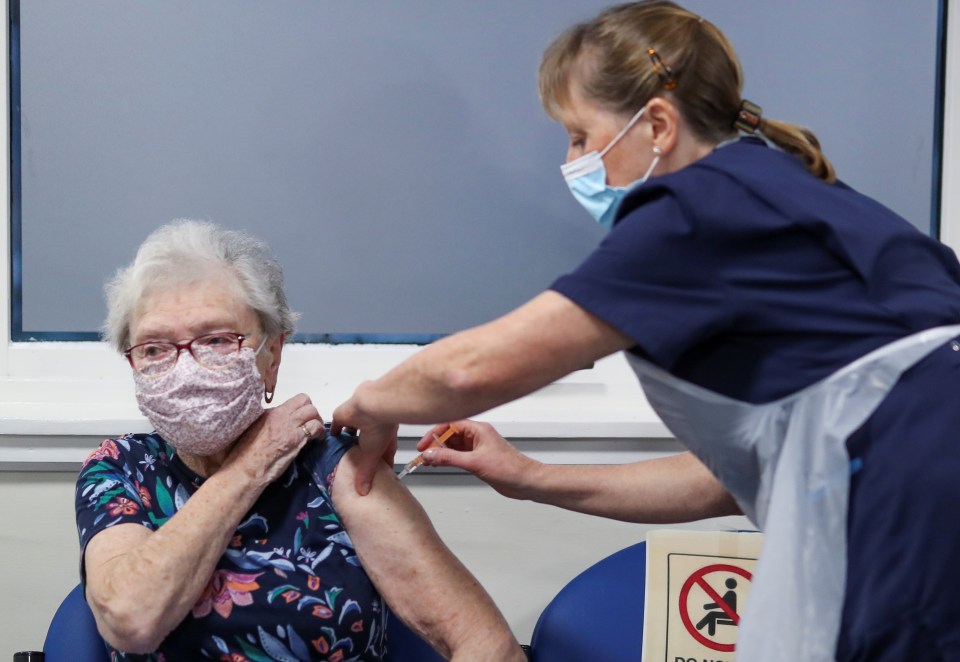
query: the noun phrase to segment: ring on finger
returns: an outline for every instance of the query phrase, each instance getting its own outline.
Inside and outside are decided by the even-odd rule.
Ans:
[[[306,424],[306,423],[302,424],[301,424],[300,428],[306,438],[310,438],[312,436]]]

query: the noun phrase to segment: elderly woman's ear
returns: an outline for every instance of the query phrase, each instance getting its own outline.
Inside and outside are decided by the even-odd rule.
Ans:
[[[258,357],[258,366],[264,382],[264,391],[272,395],[275,392],[278,379],[278,372],[281,358],[281,354],[286,334],[282,334],[268,339],[265,344]]]

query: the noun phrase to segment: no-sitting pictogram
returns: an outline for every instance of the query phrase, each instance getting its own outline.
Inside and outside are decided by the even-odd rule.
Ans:
[[[726,628],[737,628],[740,619],[737,595],[744,593],[752,578],[751,573],[740,567],[727,564],[711,564],[696,571],[684,582],[679,595],[679,612],[685,628],[694,639],[710,649],[725,652],[733,652],[735,644],[723,640],[731,638],[720,631]],[[690,593],[695,588],[700,588],[708,597],[710,602],[697,601],[697,604],[690,604],[691,598],[698,596],[699,592]],[[742,578],[739,582],[732,574]]]

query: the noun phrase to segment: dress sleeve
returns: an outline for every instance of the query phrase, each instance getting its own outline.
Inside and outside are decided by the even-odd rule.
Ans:
[[[336,437],[328,432],[324,440],[308,445],[308,452],[305,457],[309,469],[312,473],[315,480],[320,487],[329,492],[331,489],[336,468],[345,453],[351,448],[358,443],[357,438],[344,432]]]
[[[165,451],[157,440],[150,438],[154,443],[146,443],[135,437],[124,437],[116,439],[107,439],[86,459],[76,481],[75,504],[76,518],[81,551],[81,576],[84,577],[83,556],[87,543],[102,530],[123,523],[135,523],[155,531],[165,520],[163,510],[173,510],[173,499],[168,491],[158,495],[156,487],[163,487],[164,479],[157,476],[153,465]],[[164,509],[157,511],[158,501],[170,501]]]
[[[722,246],[711,245],[709,229],[700,226],[692,210],[685,208],[668,189],[650,191],[648,198],[619,221],[598,248],[573,272],[558,279],[551,288],[632,338],[637,344],[636,350],[668,370],[689,347],[729,326],[733,314],[731,302],[718,265]]]

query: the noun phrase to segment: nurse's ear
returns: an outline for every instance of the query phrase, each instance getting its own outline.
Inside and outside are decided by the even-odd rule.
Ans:
[[[669,98],[655,97],[648,102],[646,113],[647,122],[645,126],[653,148],[657,148],[662,157],[653,175],[662,175],[678,171],[709,154],[714,149],[714,145],[700,140],[689,128],[678,108]]]
[[[678,143],[683,126],[680,114],[676,106],[666,98],[657,96],[651,99],[646,106],[645,117],[650,128],[650,135],[653,146],[659,147],[664,157],[668,157]]]

